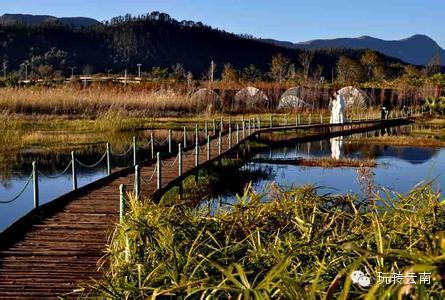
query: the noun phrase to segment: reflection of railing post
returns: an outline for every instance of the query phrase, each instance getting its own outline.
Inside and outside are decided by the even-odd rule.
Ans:
[[[183,131],[183,143],[185,149],[187,146],[187,131],[186,126],[184,126]]]
[[[207,136],[207,160],[210,160],[211,149],[210,148],[211,144],[210,143],[210,136]]]
[[[236,126],[236,143],[239,144],[239,123],[237,123]]]
[[[232,130],[231,126],[229,126],[228,131],[228,135],[229,135],[228,139],[229,145],[229,149],[232,148]]]
[[[168,149],[169,153],[172,153],[172,131],[170,128],[168,131]]]
[[[39,192],[38,179],[37,166],[35,160],[32,164],[32,168],[33,168],[32,172],[33,188],[34,204],[34,208],[38,208],[39,206]]]
[[[135,197],[138,198],[139,198],[141,185],[140,174],[140,167],[141,166],[137,165],[135,167],[135,182],[134,189]]]
[[[218,155],[220,155],[222,151],[222,133],[220,130],[218,138]]]
[[[77,189],[77,176],[76,167],[75,154],[73,150],[71,153],[71,158],[72,176],[72,189],[75,190]]]
[[[106,151],[107,167],[107,175],[110,176],[111,174],[111,154],[110,145],[108,142],[106,145]]]
[[[162,182],[161,181],[162,172],[161,167],[162,162],[161,161],[161,153],[159,152],[157,152],[156,173],[157,173],[157,189],[159,190],[161,187]]]
[[[150,137],[151,143],[150,141],[151,147],[151,159],[154,159],[154,136],[153,132],[150,133]]]
[[[133,136],[133,165],[136,165],[137,163],[137,153],[136,138],[137,137]]]
[[[126,186],[122,184],[119,186],[120,198],[120,202],[119,200],[120,205],[119,214],[121,223],[124,221],[125,217],[125,210],[126,202],[125,204],[126,198]]]
[[[199,144],[197,140],[195,142],[195,166],[198,166],[199,162]]]
[[[183,171],[182,168],[183,170],[183,162],[182,151],[182,147],[181,143],[179,143],[178,148],[178,176],[181,176]]]

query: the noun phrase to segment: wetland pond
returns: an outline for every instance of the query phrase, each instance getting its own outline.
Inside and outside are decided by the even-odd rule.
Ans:
[[[354,193],[363,196],[363,181],[372,183],[375,188],[387,188],[404,194],[418,183],[427,180],[434,180],[433,188],[440,191],[445,185],[445,179],[442,173],[445,169],[445,148],[432,148],[396,146],[385,144],[372,144],[367,142],[366,138],[371,136],[388,135],[401,135],[409,133],[411,125],[382,131],[377,131],[304,143],[290,143],[283,147],[261,150],[254,155],[237,171],[246,174],[264,173],[264,176],[255,176],[252,180],[253,187],[258,191],[264,190],[273,182],[283,187],[288,187],[309,184],[319,187],[319,193]],[[0,231],[33,209],[33,192],[31,183],[24,189],[31,173],[31,163],[36,159],[41,173],[39,179],[40,203],[43,204],[71,190],[72,183],[70,168],[63,175],[58,176],[70,162],[70,153],[35,153],[30,151],[18,154],[14,164],[0,169],[0,201],[7,202],[23,191],[22,195],[10,203],[0,203]],[[338,167],[330,168],[296,165],[289,162],[299,159],[325,158],[374,159],[377,165],[371,168],[355,167]],[[78,186],[83,186],[106,175],[106,160],[102,159],[100,163],[92,168],[88,168],[78,165]],[[84,165],[92,165],[104,156],[105,145],[93,145],[77,153],[77,157]],[[124,155],[113,155],[112,164],[115,168],[127,166],[132,162],[132,152],[130,151]],[[115,152],[125,153],[131,143],[131,134],[120,137],[121,144],[115,147]],[[233,202],[237,194],[233,191],[216,196],[226,202]],[[150,132],[139,132],[137,140],[148,141]],[[138,151],[138,157],[148,157],[150,153],[148,147]],[[166,131],[156,135],[165,143]],[[174,132],[173,139],[180,140],[181,132]],[[243,179],[249,182],[249,177]]]

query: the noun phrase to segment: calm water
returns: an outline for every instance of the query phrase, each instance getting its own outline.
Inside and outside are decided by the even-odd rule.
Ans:
[[[254,160],[259,158],[271,160],[320,157],[349,158],[375,158],[378,166],[372,169],[373,175],[371,179],[376,186],[390,188],[403,193],[409,190],[415,185],[426,178],[435,180],[435,188],[439,189],[445,186],[445,178],[441,173],[445,168],[445,149],[438,149],[407,147],[399,147],[380,145],[370,145],[356,140],[362,136],[383,134],[381,132],[371,132],[367,134],[299,144],[290,144],[283,148],[261,151],[242,167],[243,174],[256,174],[253,185],[259,192],[272,182],[285,186],[293,186],[305,184],[314,184],[321,187],[319,192],[340,193],[350,192],[362,194],[361,186],[358,181],[358,168],[339,168],[329,169],[317,167],[305,167],[271,163],[255,163]],[[4,169],[0,169],[0,201],[9,200],[19,193],[27,181],[31,172],[31,161],[36,160],[42,173],[52,176],[58,174],[66,167],[70,160],[70,153],[48,154],[35,154],[31,152],[18,155],[15,164]],[[30,184],[25,190],[22,196],[12,203],[6,204],[0,203],[0,231],[28,212],[33,208],[32,185]],[[41,176],[39,182],[41,204],[46,203],[59,196],[71,190],[71,174],[70,169],[63,175],[54,179]],[[78,167],[78,185],[82,186],[106,175],[106,163],[104,159],[100,164],[93,168]],[[78,152],[78,159],[85,164],[92,164],[102,157],[106,148],[102,145],[97,145]],[[112,162],[114,166],[128,166],[132,161],[132,151],[122,157],[114,156]],[[116,152],[124,152],[130,145],[132,136],[123,136],[118,146],[114,147]],[[146,145],[148,140],[149,132],[141,132],[137,135],[141,146]],[[394,129],[384,134],[403,134],[409,127],[401,129]],[[138,152],[139,158],[149,157],[150,153],[147,148]],[[157,133],[159,141],[165,140],[166,131]],[[175,132],[172,138],[180,140],[182,132]],[[229,201],[234,199],[233,193],[222,197]],[[268,176],[258,176],[264,172]]]
[[[445,185],[445,177],[443,173],[445,169],[445,148],[402,147],[387,145],[373,145],[358,141],[360,137],[356,135],[351,137],[342,137],[307,143],[296,144],[277,149],[263,151],[255,155],[256,156],[241,169],[250,171],[261,170],[269,173],[269,179],[258,180],[252,184],[257,191],[263,191],[272,181],[283,187],[289,187],[307,184],[313,184],[319,187],[319,193],[355,193],[359,195],[364,195],[365,191],[359,181],[359,177],[365,176],[367,182],[372,182],[376,190],[387,188],[402,193],[408,192],[417,184],[429,180],[434,180],[433,186],[435,190],[442,191],[442,196],[445,196],[442,190]],[[378,166],[369,169],[370,173],[363,173],[364,168],[350,167],[329,168],[296,166],[279,162],[284,159],[289,160],[305,158],[310,159],[322,157],[362,159],[360,158],[374,158]],[[233,201],[233,195],[225,196],[225,200]],[[256,163],[254,159],[261,159],[262,163]],[[369,134],[380,134],[378,131]]]

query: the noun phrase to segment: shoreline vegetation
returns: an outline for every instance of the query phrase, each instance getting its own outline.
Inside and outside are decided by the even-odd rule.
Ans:
[[[270,201],[264,202],[264,196],[247,185],[244,194],[232,205],[217,208],[213,214],[208,206],[191,207],[181,202],[156,204],[147,199],[141,201],[130,197],[124,221],[118,225],[110,237],[110,243],[102,262],[103,278],[84,290],[86,296],[141,299],[158,297],[191,298],[252,298],[327,299],[367,297],[366,299],[400,297],[424,299],[445,297],[444,267],[445,263],[445,207],[440,195],[432,190],[431,183],[416,187],[405,195],[391,193],[384,199],[374,195],[366,199],[358,199],[353,196],[318,195],[316,187],[306,186],[285,190],[272,185],[267,196]],[[391,284],[378,283],[378,274],[404,274],[427,272],[431,274],[431,283],[412,285],[405,280]],[[370,278],[371,286],[366,288],[352,282],[351,273],[359,269]]]

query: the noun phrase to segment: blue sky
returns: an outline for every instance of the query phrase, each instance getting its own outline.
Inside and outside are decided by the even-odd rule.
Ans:
[[[197,21],[232,32],[252,34],[257,37],[272,38],[296,42],[319,38],[352,37],[367,35],[385,39],[396,39],[405,38],[414,34],[427,34],[437,41],[441,46],[445,48],[445,23],[442,18],[445,11],[445,0],[374,0],[370,1],[356,0],[323,0],[256,0],[229,0],[223,1],[215,0],[77,0],[4,0],[0,2],[0,13],[15,13],[48,14],[58,16],[87,16],[102,20],[109,19],[114,16],[130,13],[136,15],[155,10],[169,13],[173,17],[180,20],[184,19]]]

